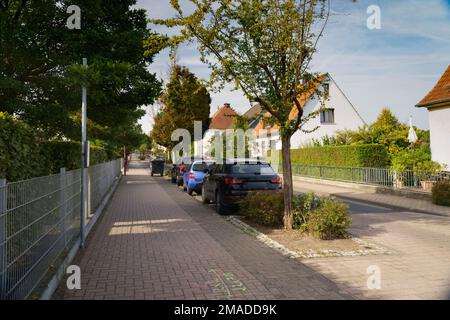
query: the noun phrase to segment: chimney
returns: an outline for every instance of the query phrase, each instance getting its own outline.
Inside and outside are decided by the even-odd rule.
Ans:
[[[232,107],[230,105],[230,103],[224,103],[224,107],[228,108]]]

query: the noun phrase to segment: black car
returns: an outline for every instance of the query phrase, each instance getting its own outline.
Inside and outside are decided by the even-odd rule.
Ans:
[[[224,214],[238,206],[239,200],[243,198],[249,191],[260,190],[269,190],[276,191],[281,188],[281,179],[268,163],[256,160],[246,160],[233,159],[229,160],[224,160],[222,164],[217,164],[211,165],[204,180],[202,187],[202,200],[204,203],[215,202],[216,206],[216,211],[220,214]]]

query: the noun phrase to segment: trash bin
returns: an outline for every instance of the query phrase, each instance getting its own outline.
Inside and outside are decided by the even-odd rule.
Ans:
[[[157,158],[151,161],[151,176],[153,176],[155,174],[160,174],[162,177],[164,174],[164,168],[165,160],[163,159]]]

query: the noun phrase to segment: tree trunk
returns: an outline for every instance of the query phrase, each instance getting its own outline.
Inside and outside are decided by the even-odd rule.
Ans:
[[[292,171],[291,165],[290,142],[290,136],[286,135],[281,135],[282,147],[282,159],[283,181],[284,205],[284,216],[283,220],[285,229],[290,230],[292,229],[293,221],[292,202],[293,194]]]

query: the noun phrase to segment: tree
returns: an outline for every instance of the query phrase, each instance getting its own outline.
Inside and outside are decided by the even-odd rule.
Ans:
[[[174,64],[171,71],[171,75],[165,91],[160,98],[160,101],[163,106],[162,110],[157,114],[152,132],[152,136],[157,143],[171,150],[177,142],[171,140],[171,135],[174,130],[178,128],[182,128],[187,129],[192,136],[194,133],[194,121],[202,121],[202,131],[208,127],[209,123],[209,119],[211,98],[206,88],[188,68]]]
[[[292,229],[293,219],[292,205],[293,191],[290,152],[290,138],[307,120],[318,115],[313,113],[304,118],[301,97],[314,90],[322,80],[319,74],[310,71],[310,62],[316,50],[317,43],[323,32],[329,15],[329,0],[216,0],[192,1],[195,11],[190,15],[185,15],[178,0],[169,1],[178,14],[173,18],[164,20],[154,20],[154,23],[181,29],[181,33],[166,43],[175,46],[183,41],[196,39],[202,60],[212,68],[211,81],[221,87],[232,81],[241,89],[250,101],[258,102],[263,110],[270,113],[272,121],[279,126],[282,145],[282,161],[284,185],[284,228]],[[294,105],[296,109],[295,117],[289,116]]]
[[[153,57],[161,48],[160,44],[165,37],[152,33],[147,27],[145,10],[132,8],[136,0],[128,0],[111,2],[98,0],[64,0],[60,1],[46,0],[34,1],[20,0],[0,1],[0,74],[2,78],[0,82],[0,109],[20,117],[38,131],[46,139],[61,137],[80,140],[80,88],[82,84],[88,86],[88,136],[90,140],[101,139],[115,146],[124,133],[137,130],[136,121],[145,114],[141,106],[152,104],[161,92],[161,83],[147,69]],[[78,5],[81,10],[81,30],[69,30],[66,26],[66,22],[70,15],[65,11],[69,5]],[[80,64],[83,57],[88,58],[89,68],[85,69]],[[147,42],[147,47],[143,48],[143,41],[151,35],[153,40]]]

